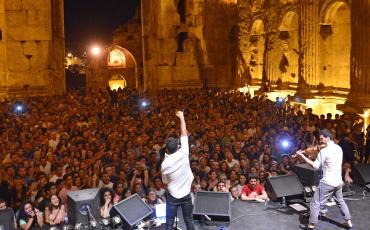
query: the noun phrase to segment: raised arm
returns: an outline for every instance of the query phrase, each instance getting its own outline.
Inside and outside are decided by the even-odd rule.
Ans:
[[[181,136],[187,136],[187,132],[185,120],[183,111],[178,111],[177,110],[176,115],[180,120],[180,124]]]

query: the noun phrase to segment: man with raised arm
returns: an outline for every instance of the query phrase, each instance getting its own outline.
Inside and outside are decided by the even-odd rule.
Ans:
[[[181,136],[179,142],[179,139],[173,136],[168,137],[166,141],[166,154],[161,166],[162,179],[165,184],[167,184],[166,199],[166,230],[170,230],[173,229],[175,219],[178,207],[181,206],[184,220],[188,230],[193,230],[194,228],[192,216],[193,206],[190,194],[192,181],[193,181],[193,174],[190,168],[189,155],[189,146],[186,125],[184,115],[182,111],[177,111],[176,114],[180,121]]]

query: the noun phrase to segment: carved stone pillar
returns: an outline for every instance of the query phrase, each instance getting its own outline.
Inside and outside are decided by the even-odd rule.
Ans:
[[[370,0],[357,0],[352,2],[351,17],[352,43],[351,52],[350,83],[351,89],[346,104],[346,108],[343,110],[358,112],[362,113],[364,108],[370,108],[370,44],[368,35],[370,34]]]
[[[307,0],[302,0],[299,7],[299,45],[300,49],[299,62],[299,80],[298,85],[297,94],[306,95],[311,93],[307,88],[307,86],[312,85],[317,85],[317,67],[318,65],[317,52],[319,25],[318,19],[319,9],[319,1]]]

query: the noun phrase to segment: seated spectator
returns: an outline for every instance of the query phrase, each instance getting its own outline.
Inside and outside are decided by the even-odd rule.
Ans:
[[[192,203],[194,206],[195,195],[197,192],[202,191],[200,184],[196,183],[193,182],[192,189],[190,194],[192,199]]]
[[[132,194],[132,193],[131,189],[127,187],[126,189],[125,187],[122,193],[123,195],[122,200],[123,200],[131,196]]]
[[[239,199],[239,195],[238,191],[237,186],[234,186],[230,187],[229,191],[231,195],[231,200],[233,201]]]
[[[104,187],[100,189],[100,214],[101,218],[108,218],[110,215],[110,211],[114,204],[114,194],[113,190],[107,187]]]
[[[166,191],[162,182],[162,181],[161,177],[155,177],[154,179],[153,186],[156,193],[157,197],[163,199],[165,192]]]
[[[245,175],[244,174],[240,174],[239,177],[239,184],[236,185],[236,186],[238,190],[238,194],[240,197],[243,188],[246,184],[247,179]]]
[[[226,189],[226,185],[223,181],[219,181],[217,184],[216,188],[216,192],[228,192],[227,187]]]
[[[43,227],[43,214],[34,206],[33,202],[29,201],[25,201],[20,207],[17,219],[17,223],[19,228],[23,230],[28,230],[33,228],[42,227]]]
[[[145,202],[153,211],[149,218],[151,219],[156,217],[155,208],[155,207],[157,204],[161,204],[164,202],[159,198],[158,198],[154,189],[153,188],[149,188],[148,191],[145,201]]]
[[[242,200],[253,201],[264,201],[268,200],[268,197],[264,187],[257,182],[258,178],[255,176],[251,176],[249,179],[249,183],[243,187],[241,198]]]
[[[46,207],[45,212],[45,223],[50,225],[51,226],[61,226],[64,222],[66,214],[65,210],[65,206],[62,204],[61,200],[58,196],[54,194],[55,195],[51,195],[51,198],[49,206]]]
[[[119,181],[118,181],[114,183],[113,188],[115,194],[114,198],[114,202],[115,204],[122,200],[124,188],[125,188],[123,183]]]
[[[214,189],[216,186],[218,182],[217,173],[216,171],[210,171],[208,177],[208,185],[207,190],[210,191],[214,190]]]

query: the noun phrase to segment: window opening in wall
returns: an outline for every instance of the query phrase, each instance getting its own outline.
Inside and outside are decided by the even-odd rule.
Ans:
[[[179,9],[177,9],[180,16],[180,22],[182,23],[186,23],[186,0],[178,0],[178,3],[177,8]]]
[[[177,37],[177,52],[184,52],[184,42],[187,38],[187,32],[180,32]]]

